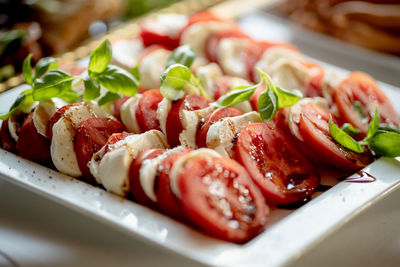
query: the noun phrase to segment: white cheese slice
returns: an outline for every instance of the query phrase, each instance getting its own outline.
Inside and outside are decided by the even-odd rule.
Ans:
[[[239,77],[246,79],[249,79],[248,70],[246,62],[246,50],[250,45],[248,40],[241,38],[224,38],[217,44],[217,59],[222,69],[226,74]]]
[[[169,175],[170,179],[170,183],[171,189],[175,196],[179,198],[181,198],[181,192],[180,192],[178,184],[178,180],[187,162],[196,158],[209,158],[211,159],[217,157],[221,157],[221,155],[214,151],[215,150],[205,148],[202,148],[195,150],[181,157],[175,162],[170,171]]]
[[[153,201],[153,202],[157,202],[157,198],[154,190],[155,188],[155,182],[159,166],[163,160],[172,154],[185,148],[181,146],[179,146],[172,149],[166,151],[162,154],[156,157],[156,158],[144,160],[142,163],[139,176],[140,184],[147,197]]]
[[[33,112],[33,122],[38,133],[45,137],[47,137],[46,133],[48,124],[50,120],[57,110],[58,109],[67,104],[66,102],[60,99],[56,98],[55,98],[51,100],[42,100]]]
[[[172,52],[166,49],[159,48],[155,50],[143,58],[140,63],[139,67],[139,71],[141,79],[141,84],[144,88],[148,89],[152,89],[159,88],[160,84],[160,77],[165,69],[166,63],[168,59]]]
[[[130,40],[119,40],[112,43],[112,51],[113,49],[112,58],[112,64],[117,65],[127,70],[130,70],[137,65],[139,56],[144,49],[142,41],[139,39],[132,39]]]
[[[210,98],[214,99],[213,90],[218,81],[223,77],[223,73],[221,69],[218,64],[214,63],[211,63],[204,66],[198,68],[196,73],[203,87],[206,91]]]
[[[186,110],[182,110],[181,122],[183,129],[179,136],[179,140],[182,146],[193,149],[197,148],[196,140],[198,127],[201,120],[205,118],[214,111],[214,107],[210,106],[199,110],[190,111]]]
[[[262,120],[259,113],[253,111],[240,116],[224,118],[212,124],[208,130],[206,139],[207,147],[213,149],[219,153],[224,156],[233,157],[233,148],[235,144],[235,140],[240,133],[243,128],[247,125],[254,122],[261,122]]]
[[[158,104],[157,113],[157,117],[160,123],[160,128],[163,133],[166,134],[166,123],[169,112],[172,106],[172,101],[169,100],[165,98]]]
[[[120,114],[121,120],[129,132],[134,133],[139,133],[141,132],[140,127],[137,121],[136,116],[136,112],[138,104],[142,96],[142,94],[136,94],[136,95],[130,98],[126,101],[124,103],[121,107]]]
[[[79,167],[74,149],[74,142],[75,132],[80,123],[85,120],[92,117],[112,117],[94,102],[84,102],[78,106],[74,106],[68,109],[60,119],[53,125],[52,132],[52,139],[50,148],[52,161],[55,167],[61,172],[74,177],[80,177],[82,174]]]
[[[166,35],[174,38],[179,36],[181,30],[187,25],[188,19],[187,15],[177,14],[157,14],[146,19],[141,22],[141,26],[146,30]]]

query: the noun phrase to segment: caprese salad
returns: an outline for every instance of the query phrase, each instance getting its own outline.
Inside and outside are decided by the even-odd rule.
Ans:
[[[260,41],[255,40],[242,31],[234,21],[221,19],[208,12],[202,12],[190,16],[174,14],[164,14],[142,20],[140,37],[111,43],[106,40],[92,52],[89,59],[60,67],[54,58],[42,58],[32,70],[30,55],[24,62],[23,73],[29,88],[20,94],[8,113],[0,117],[3,121],[0,133],[2,148],[71,176],[105,188],[109,192],[125,197],[186,223],[210,235],[228,241],[240,243],[246,242],[262,231],[268,222],[270,209],[303,201],[315,191],[321,181],[319,171],[322,166],[348,171],[356,171],[366,166],[379,156],[400,157],[400,119],[387,96],[383,93],[373,78],[364,73],[354,72],[346,77],[333,73],[314,63],[289,44]]]

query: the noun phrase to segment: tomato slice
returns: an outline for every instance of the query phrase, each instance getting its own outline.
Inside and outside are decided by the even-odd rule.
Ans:
[[[221,239],[233,242],[242,243],[247,241],[262,231],[267,221],[267,214],[269,210],[260,191],[254,184],[245,169],[235,161],[228,158],[197,158],[191,160],[186,164],[182,173],[178,178],[178,187],[181,194],[180,203],[186,215],[193,224],[205,232],[211,235]]]
[[[110,136],[107,141],[105,145],[105,154],[113,149],[113,145],[118,142],[123,140],[127,137],[134,134],[126,132],[122,132],[120,133],[115,133]]]
[[[149,160],[157,157],[162,154],[167,150],[163,149],[151,149],[139,153],[136,158],[132,162],[130,167],[129,176],[129,181],[130,191],[136,201],[141,204],[145,206],[149,207],[153,209],[158,209],[158,205],[149,198],[142,187],[140,180],[140,169],[142,164],[145,160]]]
[[[376,109],[378,109],[380,117],[382,123],[386,123],[399,129],[400,129],[400,118],[391,103],[389,99],[379,87],[375,80],[367,74],[360,72],[352,72],[346,79],[342,81],[334,91],[333,98],[336,104],[341,117],[345,121],[350,123],[355,127],[361,130],[364,135],[367,133],[368,127],[368,123],[374,115]],[[353,107],[357,104],[361,105],[362,109],[362,115]]]
[[[209,105],[209,101],[205,98],[203,96],[190,94],[173,103],[171,109],[168,114],[166,124],[166,133],[168,142],[171,148],[179,145],[179,134],[183,131],[183,127],[181,123],[181,114],[182,110],[190,110],[188,111],[198,110],[206,107]]]
[[[112,112],[114,116],[115,117],[119,120],[121,120],[120,113],[122,105],[130,98],[124,94],[121,98],[114,100],[112,107]]]
[[[335,141],[333,139],[329,131],[329,113],[325,110],[316,105],[310,104],[302,106],[300,117],[300,121],[298,125],[298,129],[301,136],[304,140],[305,148],[303,149],[309,158],[317,162],[321,162],[334,167],[345,170],[355,170],[360,169],[372,162],[373,158],[370,152],[368,151],[362,154],[351,151],[343,147]]]
[[[2,122],[2,124],[0,132],[0,136],[1,146],[3,149],[13,153],[17,153],[16,143],[14,139],[11,136],[8,125],[8,119]]]
[[[182,212],[181,207],[178,200],[175,195],[171,190],[169,173],[174,163],[181,157],[192,151],[193,150],[188,149],[184,149],[175,152],[171,154],[162,161],[159,166],[160,171],[156,179],[155,191],[158,201],[158,205],[161,211],[166,214],[173,218],[178,219],[184,221],[186,220],[184,215]]]
[[[196,142],[198,147],[207,147],[207,143],[206,143],[208,131],[212,124],[216,122],[221,119],[228,117],[233,117],[243,115],[240,111],[235,108],[229,107],[225,107],[223,108],[219,108],[209,115],[204,121],[204,122],[200,128],[197,133]]]
[[[253,123],[244,127],[237,141],[236,152],[237,159],[246,168],[253,180],[260,189],[268,203],[274,205],[285,205],[298,202],[304,199],[312,193],[318,185],[320,180],[318,173],[308,160],[298,152],[296,147],[289,141],[285,134],[281,131],[272,123]]]
[[[50,151],[50,140],[38,133],[33,121],[33,117],[32,114],[27,116],[22,124],[19,134],[18,140],[16,144],[16,147],[20,155],[25,158],[42,164],[48,166],[52,166],[52,161]]]
[[[75,104],[69,104],[62,107],[57,110],[50,120],[47,128],[46,133],[47,136],[51,141],[52,137],[52,129],[55,123],[58,122],[58,121],[68,109],[74,106],[78,106],[80,104],[76,103],[73,103]]]
[[[304,61],[300,63],[302,64],[309,69],[313,69],[313,74],[310,79],[306,82],[305,86],[306,92],[306,96],[308,97],[323,96],[322,94],[322,90],[323,80],[325,74],[325,70],[319,65],[312,62]]]
[[[86,181],[92,184],[95,184],[95,179],[91,174],[89,169],[87,165],[91,159],[94,153],[100,150],[106,143],[109,137],[114,133],[119,133],[125,130],[124,126],[121,122],[108,118],[98,117],[94,117],[83,121],[79,126],[76,131],[74,143],[74,149],[77,159],[79,167]]]
[[[142,40],[144,46],[147,47],[154,45],[160,45],[170,50],[172,50],[178,47],[179,45],[179,34],[175,37],[172,36],[167,33],[161,31],[155,32],[154,30],[147,28],[145,24],[141,24],[141,31],[140,36]]]
[[[212,12],[208,11],[200,11],[202,12],[198,12],[190,16],[188,21],[187,26],[189,26],[200,22],[217,21],[223,21],[223,19],[213,14]]]
[[[255,91],[250,98],[250,102],[253,109],[253,110],[258,111],[258,100],[262,92],[264,92],[266,89],[264,85],[263,85],[259,87],[258,87]]]
[[[159,89],[153,89],[144,92],[141,98],[138,103],[136,111],[136,118],[142,132],[148,131],[153,129],[160,130],[160,123],[157,116],[157,112],[158,104],[163,100],[163,96],[161,94]]]

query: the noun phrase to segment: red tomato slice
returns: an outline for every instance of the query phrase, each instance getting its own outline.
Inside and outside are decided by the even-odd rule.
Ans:
[[[182,110],[190,110],[188,111],[198,110],[206,107],[209,105],[209,101],[205,98],[203,96],[190,94],[177,101],[173,103],[170,111],[168,114],[166,124],[166,133],[168,142],[171,148],[179,145],[179,134],[183,131],[183,127],[181,123],[181,114]]]
[[[228,30],[230,31],[218,32],[214,34],[207,40],[206,47],[206,53],[207,57],[210,62],[217,62],[217,52],[216,50],[218,45],[221,40],[221,39],[228,38],[240,38],[247,39],[252,42],[252,39],[246,34],[240,31],[236,31]]]
[[[323,96],[322,93],[322,89],[323,79],[325,74],[325,70],[319,65],[312,62],[304,61],[300,63],[302,64],[306,67],[314,72],[313,76],[307,81],[306,82],[305,86],[306,92],[306,96],[308,97]]]
[[[75,104],[69,104],[62,107],[57,110],[50,120],[48,126],[46,130],[46,134],[49,139],[51,140],[52,136],[52,129],[55,123],[58,122],[58,121],[68,109],[74,106],[78,106],[79,104],[77,103],[73,103]]]
[[[1,146],[3,149],[13,153],[17,153],[16,143],[14,139],[11,136],[9,130],[8,123],[8,119],[2,122],[2,124],[0,132],[0,136]]]
[[[105,150],[105,154],[113,149],[113,145],[118,142],[121,141],[127,137],[131,135],[132,135],[132,133],[124,132],[120,133],[115,133],[110,136],[107,141],[105,145],[106,146]]]
[[[50,144],[49,140],[45,137],[38,133],[33,121],[33,117],[31,113],[25,119],[21,127],[18,140],[16,144],[16,147],[20,155],[25,158],[42,164],[48,166],[52,166],[52,161],[50,153]]]
[[[145,160],[149,160],[157,157],[162,154],[167,150],[164,149],[151,149],[139,153],[136,158],[132,162],[130,167],[129,176],[129,183],[130,191],[136,201],[141,204],[145,206],[149,207],[153,209],[158,209],[158,205],[149,198],[144,191],[141,184],[140,179],[140,169],[142,164]]]
[[[179,45],[179,34],[178,34],[174,37],[165,32],[164,33],[161,27],[159,31],[154,31],[153,29],[146,27],[146,23],[142,23],[141,26],[141,31],[140,36],[142,40],[145,47],[148,47],[154,45],[161,45],[166,48],[170,50],[172,50],[178,47]]]
[[[288,139],[285,134],[281,131],[272,123],[253,123],[248,125],[242,130],[237,142],[236,151],[237,160],[246,168],[253,180],[260,189],[268,203],[274,205],[285,205],[298,202],[306,198],[315,190],[319,183],[320,179],[318,173],[308,160],[301,155],[293,144]]]
[[[112,112],[114,116],[115,117],[119,120],[121,120],[120,113],[122,105],[130,98],[127,96],[123,95],[121,98],[114,100],[112,107]]]
[[[323,109],[313,104],[302,105],[300,117],[300,121],[298,125],[299,133],[304,140],[305,148],[303,149],[307,154],[309,158],[317,162],[321,162],[334,167],[345,170],[355,170],[360,169],[371,163],[373,159],[370,152],[366,152],[362,154],[353,152],[343,147],[334,141],[331,136],[328,123],[329,119],[329,113]]]
[[[197,133],[196,142],[198,147],[207,147],[206,138],[207,140],[207,134],[209,129],[211,125],[221,119],[228,117],[233,117],[243,115],[240,111],[235,108],[229,107],[225,107],[223,108],[219,108],[209,115],[205,120],[201,127],[198,131]]]
[[[400,129],[400,118],[386,95],[379,87],[375,80],[367,74],[360,72],[352,72],[346,79],[341,82],[334,92],[333,97],[339,112],[343,120],[348,122],[366,134],[368,129],[368,122],[374,115],[376,107],[379,111],[380,118],[382,123],[386,123],[399,129]],[[363,119],[353,106],[357,102],[361,104],[366,121]]]
[[[119,133],[125,130],[124,125],[120,122],[112,119],[100,117],[94,117],[83,121],[78,128],[76,132],[74,143],[74,149],[78,162],[79,167],[86,181],[92,184],[95,184],[95,179],[91,174],[87,164],[91,159],[94,153],[100,150],[106,143],[109,137],[114,133]]]
[[[262,231],[267,221],[267,214],[269,210],[265,203],[264,199],[258,188],[254,185],[245,169],[235,161],[228,158],[196,158],[187,163],[178,179],[178,186],[181,193],[180,203],[186,215],[193,224],[205,232],[211,235],[221,239],[233,242],[242,243],[247,241]]]
[[[253,109],[253,110],[258,111],[258,100],[262,92],[264,92],[266,90],[265,86],[262,86],[258,87],[250,98],[250,102]]]
[[[200,22],[217,21],[223,21],[225,20],[213,14],[212,12],[208,11],[200,11],[202,12],[198,12],[190,16],[188,22],[187,26],[189,26]]]
[[[141,98],[138,103],[136,111],[136,118],[142,132],[145,132],[153,129],[160,130],[160,124],[157,116],[157,112],[158,104],[163,100],[163,96],[161,94],[159,89],[153,89],[144,92]]]
[[[160,163],[159,168],[160,171],[157,177],[156,182],[155,192],[158,200],[158,205],[161,211],[166,214],[173,218],[181,220],[186,220],[184,214],[183,214],[178,200],[172,191],[170,185],[170,181],[169,174],[172,167],[175,162],[182,156],[192,151],[193,150],[187,149],[177,151],[167,157]]]

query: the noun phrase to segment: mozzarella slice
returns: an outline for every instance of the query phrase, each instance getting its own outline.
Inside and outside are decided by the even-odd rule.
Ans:
[[[80,177],[82,174],[79,167],[74,149],[74,143],[75,131],[81,122],[92,117],[112,117],[106,111],[93,102],[85,102],[80,105],[69,108],[59,120],[53,125],[52,132],[53,134],[50,148],[52,161],[55,167],[61,172],[74,177]]]
[[[221,69],[218,64],[214,63],[211,63],[204,66],[198,68],[196,73],[203,87],[211,98],[214,99],[213,91],[214,87],[223,76],[223,73]]]
[[[157,113],[157,117],[160,123],[160,128],[163,133],[166,134],[166,123],[169,112],[172,106],[172,101],[169,100],[165,98],[158,104]]]
[[[113,51],[112,56],[112,63],[121,67],[127,70],[130,70],[137,65],[139,56],[141,52],[144,48],[141,39],[134,39],[132,40],[119,40],[113,43],[112,46]]]
[[[8,124],[9,132],[12,138],[16,142],[18,141],[19,133],[20,129],[22,125],[22,120],[26,115],[26,113],[16,110],[8,119]]]
[[[168,59],[172,52],[168,50],[160,48],[155,50],[141,60],[139,68],[139,71],[141,79],[141,84],[144,88],[148,89],[152,89],[160,87],[160,77],[165,69],[166,63]]]
[[[141,166],[140,171],[140,184],[147,197],[153,201],[153,202],[157,202],[157,198],[154,190],[155,188],[155,182],[159,166],[163,160],[172,154],[185,148],[181,146],[178,146],[165,152],[157,157],[152,159],[144,160]]]
[[[211,22],[200,22],[192,25],[187,28],[183,33],[180,41],[181,45],[186,44],[190,45],[195,52],[197,56],[202,57],[206,57],[206,45],[209,38],[212,34],[217,33],[222,31],[231,30],[235,29],[237,27],[234,23],[220,22],[213,21]]]
[[[142,94],[136,94],[136,95],[130,98],[121,106],[120,115],[122,123],[123,123],[129,132],[134,133],[139,133],[141,132],[140,127],[137,121],[136,116],[136,112],[138,104],[142,96]]]
[[[179,134],[179,141],[184,147],[193,149],[197,148],[196,139],[198,127],[200,122],[210,114],[214,111],[214,107],[210,106],[199,110],[190,111],[186,110],[182,110],[181,123],[183,127],[183,131]]]
[[[217,44],[217,58],[220,65],[225,74],[240,77],[247,79],[249,78],[247,65],[246,62],[246,50],[250,45],[248,40],[241,38],[224,38]]]
[[[47,127],[50,120],[57,110],[58,109],[67,104],[66,102],[60,99],[56,98],[55,98],[51,100],[42,100],[33,112],[33,122],[36,128],[38,133],[47,138],[46,131],[47,133]]]
[[[253,111],[240,116],[224,118],[218,121],[211,125],[207,133],[206,144],[207,142],[207,147],[213,149],[219,153],[224,156],[233,157],[233,148],[235,144],[235,140],[240,133],[243,128],[247,125],[254,122],[261,122],[262,120],[259,113]]]
[[[127,136],[126,138],[116,143],[112,146],[112,150],[105,153],[104,146],[101,151],[94,154],[91,161],[88,164],[90,170],[97,182],[101,184],[109,191],[121,196],[126,196],[129,190],[129,171],[131,163],[136,157],[139,152],[154,148],[169,148],[164,134],[156,130],[151,130],[141,134],[135,134]]]
[[[332,96],[334,91],[344,79],[345,78],[343,75],[331,70],[326,70],[325,73],[322,84],[322,92],[323,96],[327,99],[329,104],[333,104]]]
[[[173,38],[178,37],[182,29],[187,25],[188,19],[187,15],[177,14],[157,14],[159,15],[152,16],[142,21],[141,26],[146,30],[166,35]]]
[[[221,155],[214,151],[215,150],[204,148],[200,148],[185,155],[181,157],[175,162],[170,171],[169,178],[170,176],[170,183],[171,189],[175,196],[179,198],[181,198],[181,193],[179,189],[178,182],[178,180],[187,162],[188,162],[196,158],[206,158],[211,160],[216,157],[221,157]]]

